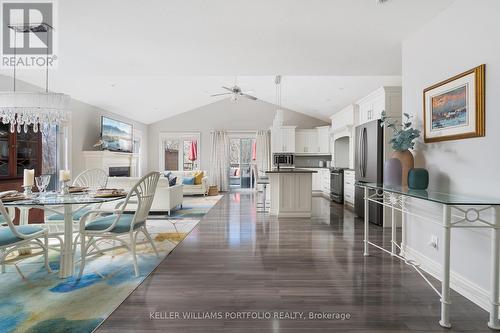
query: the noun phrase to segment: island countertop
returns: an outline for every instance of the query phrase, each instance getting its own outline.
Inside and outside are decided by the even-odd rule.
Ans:
[[[279,171],[276,167],[275,169],[265,171],[266,174],[285,173],[317,173],[317,171],[313,170],[304,169],[290,168],[280,168]]]

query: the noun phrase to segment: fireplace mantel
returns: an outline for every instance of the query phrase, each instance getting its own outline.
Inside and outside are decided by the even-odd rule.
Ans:
[[[109,167],[130,167],[131,177],[138,177],[137,162],[138,154],[129,153],[121,152],[116,152],[108,151],[102,150],[104,151],[83,151],[84,158],[85,162],[85,169],[89,169],[98,168],[104,170],[109,176]]]

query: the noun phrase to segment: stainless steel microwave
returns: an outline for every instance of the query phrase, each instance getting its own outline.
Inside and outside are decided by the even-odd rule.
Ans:
[[[273,156],[273,163],[274,167],[280,167],[289,168],[293,168],[294,166],[294,154],[288,153],[274,153]]]

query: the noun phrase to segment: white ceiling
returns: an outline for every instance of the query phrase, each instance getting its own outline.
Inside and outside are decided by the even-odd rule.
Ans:
[[[245,76],[238,80],[244,88],[252,89],[259,98],[273,102],[273,75],[284,74],[284,106],[295,110],[324,118],[353,100],[383,84],[398,84],[401,71],[401,40],[448,6],[454,0],[392,0],[384,5],[377,5],[375,0],[115,0],[58,0],[57,28],[59,67],[51,71],[51,89],[70,94],[75,98],[147,123],[153,122],[213,101],[207,94],[218,92],[219,86],[233,83],[235,74]],[[43,81],[42,73],[30,70],[19,74],[19,78],[35,84]]]

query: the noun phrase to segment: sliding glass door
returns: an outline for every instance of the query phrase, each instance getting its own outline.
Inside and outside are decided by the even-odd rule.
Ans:
[[[253,188],[255,182],[252,171],[252,164],[255,163],[255,153],[254,149],[255,142],[255,138],[230,138],[230,150],[229,148],[230,161],[229,176],[231,188]]]

